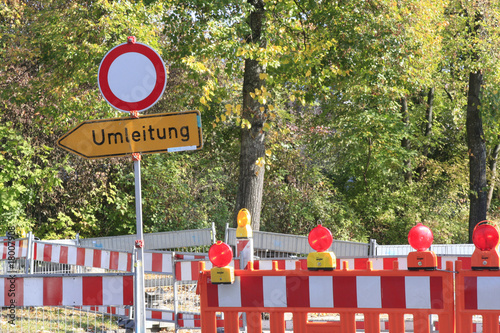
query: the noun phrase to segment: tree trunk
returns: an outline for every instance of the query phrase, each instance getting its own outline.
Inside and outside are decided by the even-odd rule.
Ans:
[[[422,154],[425,158],[421,164],[417,169],[417,173],[419,177],[419,180],[422,180],[427,169],[426,168],[427,158],[429,154],[429,147],[430,137],[432,129],[433,123],[433,112],[434,92],[434,88],[430,88],[427,95],[426,121],[424,136],[425,140],[422,151]]]
[[[496,144],[492,152],[489,162],[489,167],[491,172],[491,176],[490,181],[488,188],[487,205],[487,210],[489,210],[495,187],[497,176],[497,166],[498,156],[500,152],[500,143]]]
[[[430,88],[428,94],[427,99],[426,120],[426,127],[424,135],[427,140],[429,139],[432,130],[433,120],[433,112],[434,92],[434,88]],[[424,145],[423,154],[425,157],[429,157],[428,156],[429,145],[427,141]]]
[[[401,109],[402,119],[405,126],[407,129],[409,126],[409,116],[406,96],[405,96],[401,98]],[[411,160],[407,160],[403,162],[405,168],[404,173],[404,177],[405,181],[407,184],[411,184],[412,180],[412,173]],[[402,140],[401,144],[402,144],[403,149],[404,148],[408,151],[410,151],[410,140],[405,136]]]
[[[480,101],[480,93],[482,82],[482,73],[480,71],[469,74],[469,85],[467,107],[466,130],[467,128],[467,140],[469,159],[469,176],[470,190],[469,197],[470,201],[469,224],[469,243],[472,243],[472,232],[476,224],[486,219],[487,207],[487,191],[486,168],[486,149],[484,139],[483,127],[479,109]]]
[[[251,215],[251,226],[253,230],[259,230],[265,168],[264,164],[265,152],[265,134],[263,127],[265,120],[265,111],[260,110],[264,105],[260,104],[257,98],[252,98],[251,93],[255,93],[256,89],[261,90],[265,83],[265,81],[261,79],[260,74],[265,73],[265,66],[261,65],[257,60],[251,59],[246,59],[244,73],[242,118],[250,123],[250,128],[244,126],[241,131],[241,140],[239,180],[237,196],[234,217],[234,223],[236,226],[236,214],[242,208],[248,209]],[[266,41],[263,35],[265,11],[263,0],[247,0],[254,7],[248,19],[252,34],[247,39],[247,43],[253,43],[257,44],[262,48],[266,48]]]

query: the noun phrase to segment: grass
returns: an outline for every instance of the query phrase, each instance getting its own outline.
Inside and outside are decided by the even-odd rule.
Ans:
[[[13,332],[20,333],[95,333],[99,332],[112,333],[119,332],[120,328],[117,323],[117,317],[99,314],[92,311],[83,311],[72,309],[53,307],[36,308],[34,307],[28,307],[24,308],[16,308],[15,317],[13,321],[14,325],[12,325],[9,309],[2,307],[0,321],[0,332],[7,333]]]

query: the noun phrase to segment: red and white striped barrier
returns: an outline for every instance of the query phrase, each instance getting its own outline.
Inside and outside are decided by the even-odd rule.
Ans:
[[[466,276],[464,279],[465,292],[464,290],[464,308],[467,310],[500,310],[500,276]]]
[[[67,264],[90,267],[124,271],[131,271],[132,263],[132,254],[124,252],[110,251],[91,248],[87,248],[35,242],[34,251],[34,260],[44,261],[56,263]]]
[[[343,262],[347,262],[349,269],[366,269],[370,260],[375,270],[389,270],[393,269],[394,262],[397,262],[400,270],[407,270],[407,257],[388,257],[386,258],[365,258],[337,259],[337,269],[341,269]],[[181,281],[193,281],[198,279],[199,275],[199,270],[198,266],[200,261],[205,262],[206,269],[210,269],[212,265],[205,256],[185,255],[178,255],[177,258],[185,261],[176,261],[176,280]],[[279,270],[294,270],[297,261],[301,262],[301,268],[307,269],[307,259],[262,259],[260,260],[254,260],[254,269],[263,270],[272,270],[274,260],[277,264]],[[452,261],[453,263],[457,260],[461,260],[465,269],[470,269],[471,265],[471,257],[438,257],[438,269],[443,269],[446,261]],[[229,265],[239,269],[239,262],[236,260]]]
[[[35,242],[34,251],[34,260],[44,261],[56,263],[67,264],[90,267],[124,271],[131,271],[132,265],[132,254],[125,252],[111,251],[92,248],[87,248],[54,244],[50,244],[41,242]],[[168,274],[172,274],[172,252],[166,252],[162,253],[156,252],[145,252],[144,257],[144,266],[146,272],[155,272]]]
[[[81,306],[92,305],[97,306],[101,305],[114,306],[133,305],[133,276],[118,276],[79,276],[71,277],[63,276],[41,277],[20,277],[0,278],[0,306],[42,306]]]
[[[175,316],[172,310],[151,309],[146,308],[146,319],[149,320],[155,321],[175,322]]]
[[[92,248],[87,248],[34,242],[34,260],[66,264],[123,271],[131,271],[132,265],[132,257],[131,253],[104,250]],[[207,269],[211,268],[211,263],[207,260],[207,256],[202,254],[198,255],[175,254],[175,271],[176,281],[194,281],[198,279],[199,273],[198,265],[199,261],[204,261]],[[393,262],[398,262],[398,267],[402,270],[407,269],[407,257],[387,257],[383,258],[337,258],[337,269],[342,268],[343,262],[347,262],[349,269],[366,269],[368,260],[372,262],[373,269],[380,270],[393,269]],[[153,273],[173,274],[173,257],[172,252],[144,252],[144,263],[145,271]],[[254,268],[261,270],[272,270],[274,260],[280,270],[294,270],[296,261],[300,261],[303,268],[307,268],[306,259],[263,259],[254,261]],[[438,270],[443,268],[445,261],[451,261],[462,260],[462,267],[466,269],[470,268],[470,257],[438,257]],[[27,248],[27,241],[15,241],[20,242],[15,255],[26,256]],[[239,270],[239,262],[235,260],[230,264]]]
[[[389,330],[389,323],[387,320],[381,319],[380,322],[380,331],[383,332],[388,332]],[[411,321],[405,321],[404,326],[405,333],[406,332],[412,332],[414,327],[413,322]],[[360,330],[365,330],[365,326],[366,326],[364,321],[356,321],[355,323],[355,327],[357,331]],[[285,323],[285,329],[288,330],[293,330],[293,320],[286,320]],[[263,320],[262,323],[262,328],[268,330],[271,328],[270,325],[270,321],[268,320]],[[479,333],[475,331],[473,332],[470,333]],[[321,320],[317,320],[317,322],[321,322]]]
[[[236,242],[236,256],[240,258],[240,268],[243,269],[247,268],[249,262],[253,262],[254,260],[254,253],[253,238],[238,239],[237,237]]]
[[[200,314],[184,313],[177,313],[177,329],[184,329],[201,328],[201,319]],[[172,310],[150,309],[146,309],[146,319],[152,321],[175,322],[175,316]],[[224,320],[220,317],[217,321],[217,327],[224,327]],[[243,327],[243,323],[244,322],[240,321],[240,327]]]
[[[129,316],[130,314],[130,308],[126,307],[103,306],[102,306],[78,306],[73,308],[84,311],[89,311],[94,312],[103,313],[120,316]]]
[[[189,314],[179,313],[178,316],[178,328],[200,328],[201,326],[201,315],[199,314]],[[224,327],[224,319],[220,318],[218,318],[216,322],[216,326],[219,327]],[[243,325],[242,317],[240,315],[239,326],[242,329]]]
[[[347,262],[349,269],[366,269],[369,261],[371,261],[374,270],[389,270],[393,269],[394,262],[397,262],[400,270],[407,270],[407,256],[404,257],[362,258],[337,258],[336,261],[337,269],[342,269],[343,262]],[[300,261],[302,269],[307,269],[307,259],[262,259],[254,261],[254,269],[265,270],[272,270],[273,266],[273,261],[277,261],[278,269],[283,270],[294,270],[296,261]],[[438,269],[443,269],[446,261],[452,261],[453,263],[457,260],[462,260],[462,267],[469,270],[471,266],[471,257],[460,257],[444,256],[442,257],[438,257]]]
[[[144,252],[144,268],[145,272],[155,272],[168,274],[172,274],[173,268],[173,257],[172,252],[162,252],[164,253],[156,252]]]
[[[204,261],[207,266],[205,267],[211,267],[211,262],[208,261],[208,255],[197,255],[177,254],[176,257],[177,260],[187,260],[185,261],[177,261],[175,264],[175,279],[179,281],[193,281],[198,279],[199,273],[199,262]]]
[[[208,307],[230,307],[239,308],[244,307],[283,307],[338,308],[376,308],[443,309],[443,293],[441,277],[413,276],[321,276],[298,277],[294,276],[237,276],[233,285],[226,285],[208,284]]]
[[[0,242],[0,260],[6,260],[10,258],[8,257],[14,258],[18,258],[27,257],[28,241],[27,239],[22,239],[22,240],[10,241],[5,240],[5,241]]]

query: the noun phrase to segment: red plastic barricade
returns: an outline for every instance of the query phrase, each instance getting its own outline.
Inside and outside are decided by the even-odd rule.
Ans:
[[[307,271],[298,263],[295,270],[280,270],[275,262],[272,270],[254,270],[251,263],[246,270],[234,270],[235,280],[233,284],[211,284],[210,271],[205,270],[204,262],[200,264],[200,275],[198,283],[198,291],[200,295],[201,325],[203,333],[216,333],[216,312],[224,312],[224,322],[225,332],[238,332],[238,312],[247,313],[248,333],[262,332],[262,313],[269,313],[271,333],[285,332],[285,313],[292,313],[294,332],[333,332],[352,333],[356,332],[356,314],[364,314],[364,332],[381,332],[380,315],[388,315],[389,332],[405,332],[405,315],[413,315],[414,333],[430,332],[430,314],[439,315],[440,333],[454,332],[455,323],[452,263],[447,263],[447,271],[415,271],[399,270],[396,262],[393,270],[373,270],[371,262],[367,262],[367,270],[349,270],[345,262],[343,268],[331,271]],[[341,321],[323,322],[309,322],[307,313],[338,313]]]
[[[455,264],[457,269],[455,290],[456,296],[456,315],[457,321],[456,323],[457,333],[467,333],[473,331],[473,316],[482,315],[482,331],[485,333],[496,333],[500,332],[499,328],[500,306],[500,271],[484,270],[476,270],[464,269],[461,262],[459,261]]]

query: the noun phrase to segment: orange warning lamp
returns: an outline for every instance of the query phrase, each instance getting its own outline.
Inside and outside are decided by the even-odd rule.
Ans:
[[[498,250],[498,247],[500,239],[498,229],[491,221],[485,221],[478,222],[473,231],[472,240],[476,248],[471,257],[471,268],[474,270],[500,270],[500,258]]]
[[[408,235],[408,243],[417,251],[408,253],[407,262],[408,270],[433,270],[437,269],[437,255],[432,251],[427,250],[431,245],[433,241],[433,232],[427,227],[420,223],[419,223],[411,229]]]
[[[327,252],[331,245],[333,241],[332,234],[328,228],[324,227],[320,224],[311,230],[308,236],[308,241],[310,245],[313,249],[318,251],[309,253],[307,259],[307,266],[308,270],[333,270],[336,266],[336,258],[333,252]]]
[[[251,221],[251,217],[250,212],[245,208],[243,208],[238,212],[237,219],[238,226],[236,230],[236,238],[251,238],[252,236],[252,230],[250,225]]]
[[[214,284],[232,284],[234,281],[234,268],[229,265],[233,257],[233,253],[231,247],[227,244],[221,241],[218,241],[210,247],[208,253],[209,259],[214,266],[211,270],[211,282]]]

